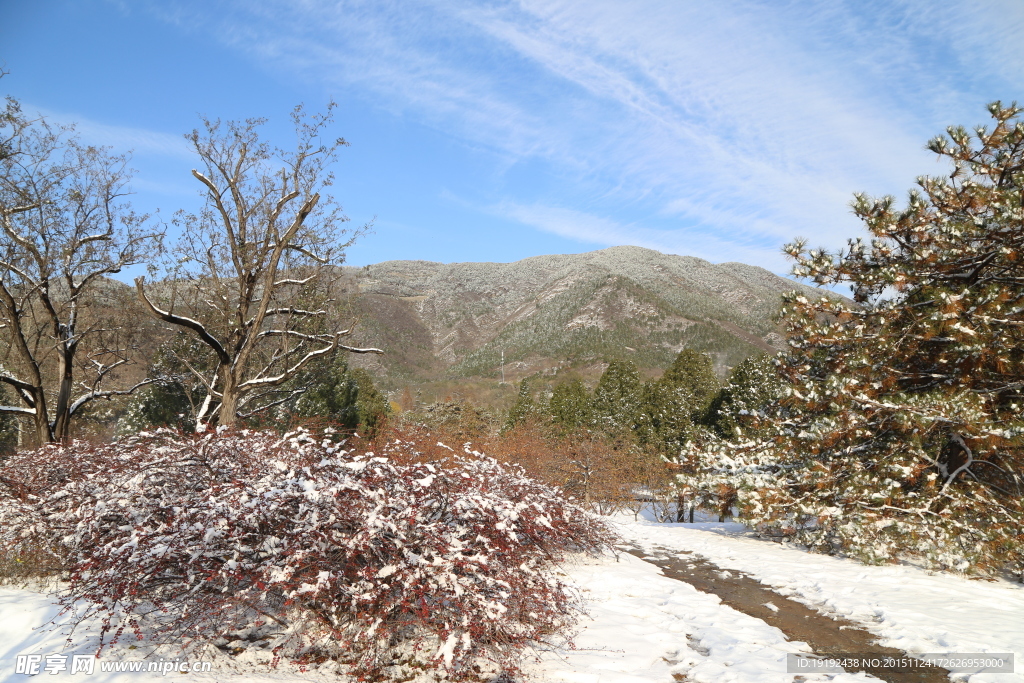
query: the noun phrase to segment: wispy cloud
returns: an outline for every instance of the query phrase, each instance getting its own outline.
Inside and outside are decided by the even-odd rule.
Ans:
[[[111,147],[117,152],[130,151],[136,154],[150,154],[181,159],[187,159],[193,156],[184,137],[142,128],[112,125],[99,122],[78,115],[36,108],[25,103],[25,111],[35,111],[52,122],[73,126],[76,132],[82,140],[91,145]]]
[[[712,234],[698,231],[660,230],[629,223],[621,223],[604,217],[559,207],[505,203],[492,209],[493,213],[534,228],[577,241],[582,244],[603,247],[628,244],[652,249],[667,253],[694,256],[715,262],[732,261],[754,263],[778,272],[786,270],[785,261],[779,249],[759,244],[750,244],[734,239],[721,239]]]
[[[218,5],[170,4],[159,9],[179,25],[207,31],[276,71],[365,93],[385,107],[515,161],[539,158],[563,182],[546,198],[507,197],[509,215],[540,228],[593,243],[624,241],[673,250],[685,249],[713,260],[734,260],[736,251],[775,262],[780,242],[802,233],[833,247],[857,228],[846,207],[852,191],[902,192],[917,174],[939,169],[923,149],[925,140],[949,124],[982,121],[984,102],[1021,91],[1024,81],[1024,6],[1016,0],[935,3],[931,0],[789,0],[723,0],[713,3],[683,3],[667,0],[519,0],[455,3],[426,0],[223,2]],[[636,217],[623,225],[611,219],[625,208]],[[645,216],[660,229],[644,228]]]

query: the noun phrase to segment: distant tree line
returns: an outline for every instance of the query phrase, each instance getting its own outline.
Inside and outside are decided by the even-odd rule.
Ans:
[[[590,431],[634,446],[674,460],[686,443],[705,435],[732,436],[741,432],[741,416],[762,409],[778,398],[782,384],[774,370],[774,362],[768,353],[752,356],[733,368],[723,385],[714,372],[712,357],[691,349],[683,349],[659,378],[644,382],[635,362],[621,359],[610,360],[592,392],[580,378],[569,378],[559,383],[547,394],[533,387],[536,377],[524,379],[505,426],[506,431],[529,420],[539,421],[561,436]]]
[[[630,361],[612,361],[592,392],[577,380],[566,381],[543,394],[525,382],[509,419],[509,428],[532,420],[563,434],[601,434],[618,441],[618,454],[639,448],[672,461],[676,494],[720,515],[734,514],[764,535],[796,541],[819,551],[852,555],[869,562],[888,562],[902,558],[957,571],[1024,575],[1024,228],[1024,108],[993,103],[989,108],[994,123],[973,130],[953,126],[928,147],[951,165],[947,176],[920,178],[903,209],[890,197],[855,196],[853,208],[870,233],[870,241],[853,239],[844,250],[809,249],[801,239],[785,248],[796,263],[794,274],[827,286],[849,285],[854,302],[833,296],[788,295],[781,315],[789,347],[777,356],[751,357],[733,369],[724,387],[716,385],[708,359],[686,349],[660,379],[644,382]]]

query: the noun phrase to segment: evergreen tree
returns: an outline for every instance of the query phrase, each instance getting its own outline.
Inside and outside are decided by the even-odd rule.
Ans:
[[[130,402],[126,410],[117,422],[117,433],[123,435],[131,434],[155,427],[173,427],[188,431],[194,431],[195,423],[192,417],[193,407],[189,402],[186,392],[182,384],[169,378],[151,384],[137,393]]]
[[[382,427],[390,410],[389,401],[375,386],[369,374],[363,369],[350,369],[343,354],[337,353],[297,375],[281,388],[273,411],[260,410],[254,415],[246,415],[249,426],[277,427],[289,423],[292,416],[307,418],[323,418],[345,428],[372,434]],[[173,344],[161,350],[150,371],[158,380],[138,393],[118,423],[118,433],[127,434],[155,427],[174,427],[193,432],[196,424],[196,415],[206,393],[205,387],[190,373],[181,374],[177,359],[183,355],[182,345],[196,345],[192,338],[180,335]],[[194,365],[203,367],[200,354],[196,354]]]
[[[733,369],[726,384],[713,399],[709,408],[708,423],[719,435],[730,438],[743,436],[745,432],[763,425],[774,406],[784,395],[784,387],[774,357],[768,354],[760,354],[746,359]]]
[[[369,373],[361,368],[351,369],[350,376],[357,386],[356,405],[357,428],[366,435],[372,436],[377,434],[384,426],[391,411],[390,403],[385,395],[375,386]]]
[[[641,393],[641,402],[637,420],[636,435],[638,443],[654,453],[671,457],[677,456],[693,431],[694,423],[691,417],[695,401],[689,388],[685,385],[662,380],[645,383]]]
[[[681,448],[693,435],[697,426],[704,420],[708,406],[718,387],[718,381],[713,370],[713,363],[710,356],[690,349],[683,349],[677,356],[673,363],[657,381],[646,383],[643,388],[636,429],[637,442],[655,453],[671,457],[677,456]]]
[[[691,402],[691,417],[695,423],[702,420],[710,403],[719,390],[719,383],[713,368],[713,362],[710,356],[685,347],[678,355],[659,381],[666,386],[682,388],[689,393]]]
[[[510,410],[504,429],[504,431],[509,430],[518,425],[536,418],[540,416],[542,412],[540,407],[533,397],[532,382],[533,376],[524,378],[521,382],[517,399]]]
[[[991,104],[994,127],[978,127],[974,136],[959,127],[930,142],[929,149],[952,163],[948,177],[921,177],[904,210],[890,196],[875,200],[858,194],[852,206],[873,236],[869,245],[857,238],[839,253],[808,249],[799,241],[786,248],[797,264],[793,272],[824,285],[850,284],[858,306],[833,298],[789,297],[785,312],[790,348],[780,367],[790,387],[783,408],[789,412],[772,437],[694,446],[685,458],[699,462],[704,492],[728,482],[737,489],[747,518],[825,550],[852,552],[874,562],[908,554],[942,567],[1024,570],[1024,393],[1024,125],[1018,119],[1020,107]]]
[[[596,421],[599,426],[610,434],[629,434],[636,428],[641,402],[641,392],[642,386],[640,374],[636,366],[632,361],[612,360],[601,377],[595,389],[593,402]]]
[[[558,385],[553,391],[548,408],[552,420],[559,430],[565,433],[572,433],[592,425],[593,419],[593,403],[589,391],[580,379],[575,379]]]
[[[303,388],[303,393],[295,402],[292,412],[301,417],[322,417],[347,429],[358,430],[366,434],[373,435],[383,426],[390,411],[390,405],[386,397],[377,389],[368,373],[360,368],[350,369],[344,356],[336,352],[330,362],[316,366],[311,370],[296,377],[295,384]]]
[[[213,364],[213,359],[207,348],[190,336],[175,334],[171,339],[160,346],[152,357],[146,374],[154,381],[132,396],[123,415],[118,419],[117,434],[126,435],[157,427],[169,427],[191,432],[196,429],[196,418],[206,394],[202,374]],[[182,363],[181,358],[189,359],[187,366]]]
[[[359,393],[359,385],[350,374],[348,366],[344,358],[335,355],[329,363],[322,363],[295,379],[295,384],[306,388],[304,392],[295,402],[292,411],[300,417],[323,417],[351,429],[356,429],[359,422],[357,404]]]

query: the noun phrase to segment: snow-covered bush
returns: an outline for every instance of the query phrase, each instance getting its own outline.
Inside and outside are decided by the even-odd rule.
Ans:
[[[5,552],[16,553],[23,547],[49,547],[66,571],[65,606],[82,600],[104,619],[108,643],[132,632],[138,637],[216,644],[232,633],[271,643],[276,656],[307,663],[335,661],[350,672],[366,676],[397,674],[401,664],[435,669],[449,678],[471,677],[482,665],[496,671],[514,669],[523,646],[564,634],[579,604],[573,592],[549,569],[567,551],[598,551],[610,541],[609,532],[592,516],[565,501],[557,491],[477,453],[455,454],[446,462],[417,462],[417,443],[392,441],[376,454],[337,443],[332,434],[231,431],[195,436],[160,430],[108,445],[49,446],[8,459],[0,492],[0,542]]]

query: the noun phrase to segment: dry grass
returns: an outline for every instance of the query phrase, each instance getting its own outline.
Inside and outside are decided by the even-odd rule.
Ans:
[[[8,585],[22,588],[58,580],[62,573],[63,568],[56,557],[45,549],[37,546],[31,546],[16,554],[0,552],[0,585]]]

